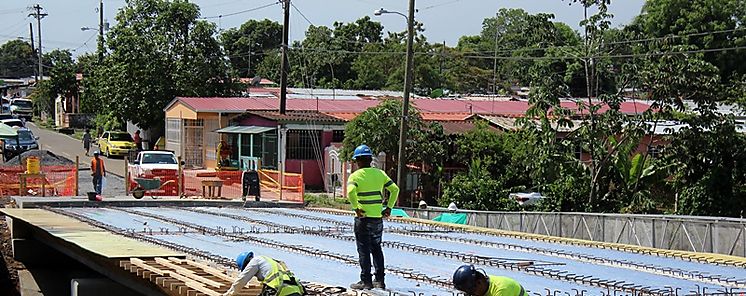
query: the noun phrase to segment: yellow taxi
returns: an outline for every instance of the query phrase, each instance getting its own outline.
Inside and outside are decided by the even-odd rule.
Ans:
[[[132,137],[129,133],[125,132],[111,131],[107,131],[102,134],[98,141],[98,145],[100,150],[100,153],[108,157],[115,155],[120,156],[124,156],[128,155],[130,151],[136,150],[136,146]]]

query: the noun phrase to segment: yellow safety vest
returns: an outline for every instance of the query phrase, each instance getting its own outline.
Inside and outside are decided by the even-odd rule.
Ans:
[[[304,290],[302,286],[294,277],[292,273],[288,270],[284,263],[265,256],[260,256],[263,258],[271,265],[271,270],[261,283],[275,290],[277,296],[300,295],[304,295]]]
[[[360,209],[365,212],[365,217],[378,218],[382,218],[383,200],[382,190],[385,188],[390,191],[391,194],[386,207],[393,208],[398,197],[399,189],[397,185],[387,176],[385,172],[377,168],[359,168],[349,176],[347,192],[353,210]]]
[[[487,292],[484,296],[528,296],[523,287],[516,281],[510,278],[506,277],[499,276],[495,276],[489,275],[489,287]]]

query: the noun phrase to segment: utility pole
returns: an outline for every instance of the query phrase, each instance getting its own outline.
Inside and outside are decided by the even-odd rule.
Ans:
[[[284,12],[283,33],[282,50],[281,73],[281,77],[279,111],[280,114],[286,114],[287,87],[287,78],[289,70],[288,60],[289,38],[289,28],[290,6],[290,0],[282,0]]]
[[[397,184],[406,192],[406,153],[407,132],[409,116],[409,110],[410,92],[412,91],[413,69],[414,64],[413,53],[414,24],[415,0],[409,0],[408,25],[408,32],[406,54],[405,83],[401,123],[400,130],[398,158]]]
[[[47,13],[42,13],[41,10],[43,9],[38,3],[31,8],[36,11],[28,15],[37,19],[38,39],[38,74],[39,76],[38,81],[43,80],[42,46],[41,23],[41,19],[47,16]]]
[[[104,7],[103,0],[100,0],[99,13],[99,28],[98,49],[98,53],[99,63],[102,63],[104,58]]]
[[[29,23],[30,45],[31,43],[32,53],[35,53],[36,49],[35,48],[34,41],[33,28],[32,23]],[[35,69],[34,72],[35,75],[34,76],[35,81],[38,81],[38,70]]]

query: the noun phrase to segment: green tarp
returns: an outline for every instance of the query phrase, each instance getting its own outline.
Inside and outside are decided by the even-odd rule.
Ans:
[[[467,215],[464,213],[444,213],[434,218],[433,221],[437,221],[442,222],[458,224],[466,224],[467,220]]]
[[[410,217],[404,210],[400,209],[392,209],[391,214],[391,216],[398,217]]]

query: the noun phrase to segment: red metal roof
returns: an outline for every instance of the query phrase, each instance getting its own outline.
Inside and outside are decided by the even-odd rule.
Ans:
[[[413,103],[423,114],[440,113],[463,114],[475,114],[511,116],[520,116],[524,115],[529,106],[527,101],[493,101],[424,99],[414,99]],[[237,97],[233,98],[219,97],[179,97],[177,100],[198,112],[225,112],[240,113],[244,111],[277,110],[279,103],[277,98],[259,98]],[[317,111],[327,113],[360,113],[371,107],[375,106],[381,101],[377,100],[330,100],[287,99],[287,110],[298,110]],[[621,112],[628,114],[642,113],[651,107],[643,102],[623,102],[621,106]],[[565,108],[577,110],[577,103],[572,101],[562,101],[561,106]],[[608,111],[608,106],[603,106],[599,112]],[[441,117],[458,116],[454,115],[444,115]]]

